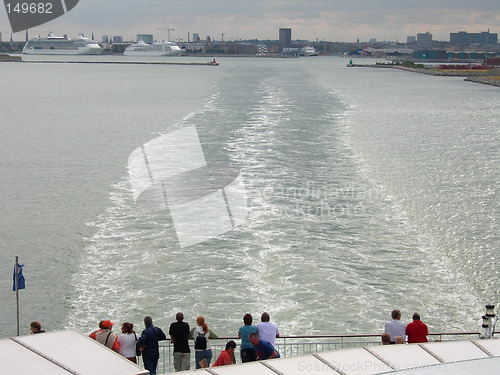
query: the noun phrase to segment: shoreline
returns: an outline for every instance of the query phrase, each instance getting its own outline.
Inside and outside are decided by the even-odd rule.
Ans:
[[[199,62],[159,62],[137,61],[71,61],[67,60],[61,61],[55,60],[51,61],[47,60],[28,61],[22,60],[24,61],[15,61],[22,63],[36,63],[34,64],[43,63],[51,63],[86,64],[117,64],[124,65],[122,64],[143,65],[182,65],[205,66],[218,66],[220,63],[206,62],[205,63]]]
[[[464,77],[465,81],[500,87],[500,72],[496,71],[494,72],[472,71],[460,71],[456,70],[452,71],[424,69],[420,68],[414,68],[397,65],[381,64],[377,65],[373,64],[352,64],[347,67],[387,68],[402,70],[422,74],[435,76],[456,77]]]

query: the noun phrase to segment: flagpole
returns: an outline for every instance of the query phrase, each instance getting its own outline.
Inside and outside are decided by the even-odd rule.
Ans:
[[[19,297],[19,284],[18,286],[19,280],[19,257],[15,255],[15,276],[14,283],[16,292],[16,296],[17,316],[17,336],[21,335],[20,334],[20,318]]]

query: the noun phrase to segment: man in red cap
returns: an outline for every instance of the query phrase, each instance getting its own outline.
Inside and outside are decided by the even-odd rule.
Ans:
[[[108,347],[116,352],[118,352],[119,347],[119,343],[115,334],[111,331],[114,324],[109,320],[99,321],[99,330],[92,332],[89,337]]]

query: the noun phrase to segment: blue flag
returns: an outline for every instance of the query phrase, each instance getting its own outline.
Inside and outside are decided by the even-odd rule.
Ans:
[[[18,267],[18,284],[17,282],[18,289],[25,289],[25,279],[22,273],[22,268],[25,266],[21,264],[19,264]],[[15,280],[16,276],[16,271],[14,266],[13,281],[13,291],[16,291],[16,284]]]

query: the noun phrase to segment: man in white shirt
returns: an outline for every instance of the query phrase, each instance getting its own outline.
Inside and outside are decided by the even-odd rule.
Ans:
[[[391,314],[393,320],[385,324],[385,332],[390,333],[390,344],[395,344],[396,336],[400,336],[405,339],[406,335],[406,325],[400,321],[401,317],[401,313],[399,309],[394,309]]]
[[[260,339],[270,342],[274,348],[276,345],[276,338],[279,337],[279,333],[277,325],[273,322],[270,322],[270,317],[268,313],[264,312],[261,316],[261,322],[256,325],[258,335]]]

